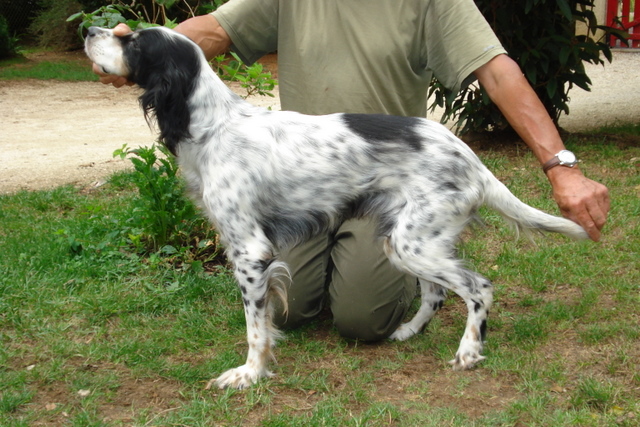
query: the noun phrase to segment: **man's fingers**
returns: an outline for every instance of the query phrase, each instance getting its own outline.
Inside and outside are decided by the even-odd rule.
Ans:
[[[602,229],[606,223],[607,217],[610,210],[610,199],[608,191],[606,187],[602,186],[602,190],[600,194],[599,212],[594,212],[594,215],[592,215],[599,229]]]
[[[116,27],[113,28],[113,34],[116,36],[123,36],[133,31],[127,25],[123,23],[119,23]]]
[[[102,69],[95,63],[93,63],[92,66],[92,71],[99,76],[101,76],[101,77],[105,75],[102,71]]]
[[[599,228],[598,228],[593,220],[589,217],[590,218],[586,219],[580,223],[579,221],[579,223],[585,230],[589,236],[591,240],[595,241],[596,242],[600,241],[601,236],[601,232]]]
[[[588,210],[582,206],[576,206],[574,207],[566,207],[561,210],[562,215],[566,218],[580,225],[587,233],[592,241],[599,241],[601,236],[600,228],[596,224]]]
[[[105,73],[101,67],[94,63],[92,65],[92,71],[99,76],[99,81],[104,84],[112,84],[114,87],[119,88],[126,85],[129,86],[135,85],[124,77],[119,76]]]
[[[586,201],[586,206],[579,208],[582,215],[583,226],[590,236],[595,241],[599,241],[601,234],[600,232],[606,224],[608,214],[610,207],[610,201],[608,191],[606,187],[600,184],[594,183],[596,184],[592,198]]]

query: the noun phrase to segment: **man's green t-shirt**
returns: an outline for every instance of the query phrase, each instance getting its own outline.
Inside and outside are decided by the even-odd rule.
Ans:
[[[407,116],[425,117],[427,92],[433,75],[444,85],[457,92],[474,71],[495,56],[506,52],[472,0],[232,0],[212,13],[232,39],[232,49],[247,63],[252,63],[265,54],[277,51],[281,105],[283,109],[310,114],[325,114],[337,112],[362,113],[382,113]]]

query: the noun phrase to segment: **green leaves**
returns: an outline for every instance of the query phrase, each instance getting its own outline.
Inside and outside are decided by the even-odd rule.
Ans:
[[[510,56],[516,61],[553,120],[557,123],[562,113],[568,113],[569,92],[575,86],[590,91],[590,80],[586,74],[583,63],[603,64],[612,60],[611,50],[604,39],[596,38],[596,32],[624,36],[619,30],[598,24],[593,10],[594,0],[528,0],[521,2],[505,2],[498,0],[476,0],[476,4],[490,24]],[[485,92],[473,85],[453,96],[436,82],[429,92],[435,101],[430,108],[445,106],[443,121],[453,119],[463,133],[472,131],[477,132],[496,129],[507,129],[509,125],[497,108],[487,100]],[[576,34],[576,23],[581,23],[587,34]]]
[[[556,0],[556,3],[559,9],[567,20],[571,22],[573,15],[573,7],[568,4],[570,3],[566,0]],[[579,3],[581,2],[576,2]]]
[[[84,39],[84,31],[90,27],[95,26],[108,28],[112,28],[121,23],[127,23],[132,28],[131,24],[127,21],[123,15],[129,8],[118,5],[106,5],[90,13],[86,13],[83,11],[72,15],[67,18],[67,22],[70,22],[80,18],[81,21],[78,27],[78,34],[80,38]]]
[[[129,149],[126,144],[114,152],[114,157],[129,158],[135,169],[133,180],[141,197],[137,201],[132,213],[131,223],[132,229],[141,229],[141,235],[131,234],[130,239],[132,244],[140,250],[151,252],[164,251],[165,255],[172,255],[167,252],[168,248],[184,246],[195,239],[194,230],[202,231],[207,228],[206,222],[198,213],[195,207],[184,195],[184,185],[178,174],[178,165],[174,158],[164,146],[140,147],[136,149]]]
[[[235,52],[230,53],[233,59],[225,63],[227,59],[226,55],[221,55],[214,58],[212,62],[220,78],[227,81],[237,81],[246,92],[245,98],[253,95],[257,95],[274,97],[273,90],[277,82],[268,71],[264,71],[262,64],[256,63],[249,66],[244,65],[239,57]]]

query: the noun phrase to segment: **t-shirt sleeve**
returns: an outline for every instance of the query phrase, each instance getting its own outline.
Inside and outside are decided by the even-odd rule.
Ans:
[[[476,79],[472,73],[499,54],[507,53],[493,31],[472,0],[458,0],[440,1],[431,1],[427,9],[427,15],[424,28],[424,45],[427,68],[433,71],[435,77],[446,87],[456,92]]]
[[[229,36],[232,42],[231,48],[245,64],[251,64],[264,55],[277,50],[278,32],[278,0],[231,0],[212,13]]]

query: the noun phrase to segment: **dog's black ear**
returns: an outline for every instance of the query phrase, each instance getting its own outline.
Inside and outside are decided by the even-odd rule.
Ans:
[[[182,38],[160,31],[145,30],[139,33],[132,54],[138,57],[129,62],[132,69],[132,81],[140,86],[144,91],[139,100],[148,123],[155,119],[160,131],[160,141],[175,155],[177,151],[177,146],[180,141],[190,137],[189,129],[190,115],[188,104],[200,73],[200,59],[197,46]]]

